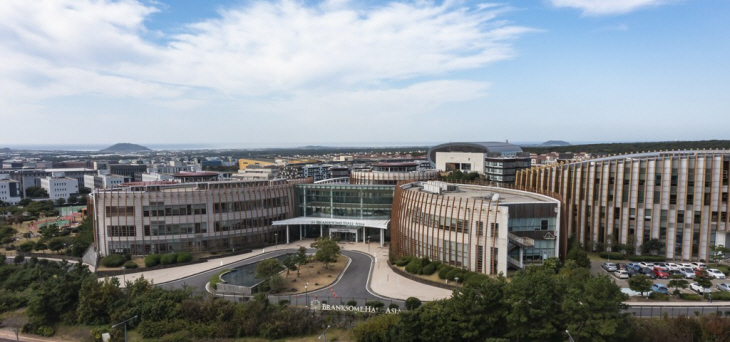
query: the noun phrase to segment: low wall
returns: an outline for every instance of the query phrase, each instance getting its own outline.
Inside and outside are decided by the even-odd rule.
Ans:
[[[454,290],[459,288],[459,287],[442,283],[427,281],[419,277],[413,275],[405,271],[404,271],[393,265],[388,260],[388,266],[396,273],[411,280],[424,284],[441,288],[449,290]]]
[[[152,267],[144,267],[133,269],[119,269],[103,271],[96,271],[97,277],[102,277],[117,276],[125,274],[130,274],[168,268],[183,266],[207,262],[209,260],[217,259],[236,255],[245,254],[253,251],[249,249],[237,252],[211,256],[184,263],[178,263],[167,265],[159,265]]]

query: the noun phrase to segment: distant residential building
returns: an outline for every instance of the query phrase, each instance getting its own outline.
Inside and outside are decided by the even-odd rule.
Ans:
[[[523,152],[519,146],[507,143],[495,142],[459,142],[438,145],[431,148],[428,153],[428,157],[438,170],[447,171],[459,170],[467,173],[476,172],[483,176],[488,181],[502,183],[514,183],[517,171],[531,167],[531,159],[529,154]]]
[[[240,158],[242,159],[238,159],[239,169],[240,170],[245,169],[250,166],[256,165],[261,166],[267,166],[274,165],[276,164],[272,161],[265,160],[251,159],[246,159]]]
[[[215,172],[181,172],[176,174],[172,175],[175,181],[182,182],[180,183],[203,182],[218,181],[219,173]]]
[[[233,179],[250,180],[271,180],[279,177],[279,169],[275,167],[263,167],[259,165],[255,164],[242,169],[239,169],[237,174],[232,174]]]
[[[7,174],[0,174],[0,201],[11,204],[17,204],[21,199],[20,182],[10,179],[10,176]]]
[[[131,182],[132,180],[129,176],[113,175],[108,173],[108,170],[99,170],[99,173],[96,175],[84,175],[84,187],[91,189],[110,189],[125,183]]]
[[[135,182],[142,181],[142,174],[147,171],[147,165],[141,164],[108,164],[108,169],[112,175],[113,174],[131,177]]]
[[[41,187],[47,191],[50,199],[55,200],[60,198],[67,199],[73,194],[79,194],[79,181],[73,178],[65,177],[64,172],[53,172],[52,175],[41,179]]]

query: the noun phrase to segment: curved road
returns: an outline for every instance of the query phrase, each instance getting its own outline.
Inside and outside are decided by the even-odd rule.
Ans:
[[[374,262],[371,256],[357,251],[340,251],[344,255],[349,257],[351,261],[339,279],[332,286],[302,294],[275,296],[270,296],[271,301],[287,300],[296,305],[306,305],[307,301],[311,302],[315,298],[320,301],[326,301],[330,304],[344,304],[352,300],[358,301],[358,305],[365,305],[365,301],[381,301],[387,306],[391,304],[396,304],[402,307],[405,301],[380,296],[370,291],[369,280]],[[234,268],[289,253],[296,253],[294,249],[277,250],[202,272],[195,275],[164,283],[157,284],[167,288],[179,288],[185,285],[194,287],[203,290],[211,277],[223,269]],[[227,295],[223,297],[233,300],[241,299],[241,296]],[[308,249],[308,253],[314,251]]]

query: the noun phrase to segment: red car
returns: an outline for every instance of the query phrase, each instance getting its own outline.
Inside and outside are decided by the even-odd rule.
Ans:
[[[657,278],[664,279],[668,279],[669,277],[669,273],[665,270],[659,267],[655,267],[653,271],[656,277]]]

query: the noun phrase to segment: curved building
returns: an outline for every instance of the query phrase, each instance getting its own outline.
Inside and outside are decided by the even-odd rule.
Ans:
[[[438,170],[447,171],[459,170],[465,172],[476,172],[484,176],[485,180],[493,182],[506,183],[514,183],[516,171],[531,167],[531,161],[529,154],[525,154],[519,146],[507,143],[495,142],[458,142],[442,144],[432,147],[428,152],[428,159]]]
[[[439,175],[439,171],[434,169],[422,169],[419,162],[381,162],[372,165],[371,170],[366,170],[352,171],[350,175],[350,183],[358,185],[389,185],[393,186],[402,181],[420,181],[433,180],[437,179]]]
[[[295,181],[241,181],[186,183],[180,184],[138,183],[109,190],[103,189],[94,191],[90,196],[90,204],[93,209],[95,243],[100,257],[112,254],[131,254],[138,255],[184,251],[198,253],[202,252],[244,249],[283,241],[286,234],[283,227],[272,225],[272,221],[294,217],[297,211],[294,189],[294,183],[312,182],[310,179]]]
[[[446,264],[472,271],[487,274],[507,273],[507,266],[522,267],[525,262],[541,260],[559,255],[560,223],[560,201],[550,197],[534,193],[497,187],[436,182],[414,182],[397,185],[395,192],[391,220],[391,252],[397,258],[405,256],[427,257],[432,260],[438,260]]]
[[[693,261],[710,259],[710,245],[727,245],[726,236],[729,227],[728,174],[730,167],[730,151],[721,150],[693,150],[628,154],[536,168],[518,172],[516,185],[523,187],[555,192],[561,194],[568,211],[567,230],[571,237],[575,237],[589,250],[609,250],[617,244],[628,244],[640,254],[642,244],[650,239],[659,239],[664,247],[658,252],[671,260]]]

